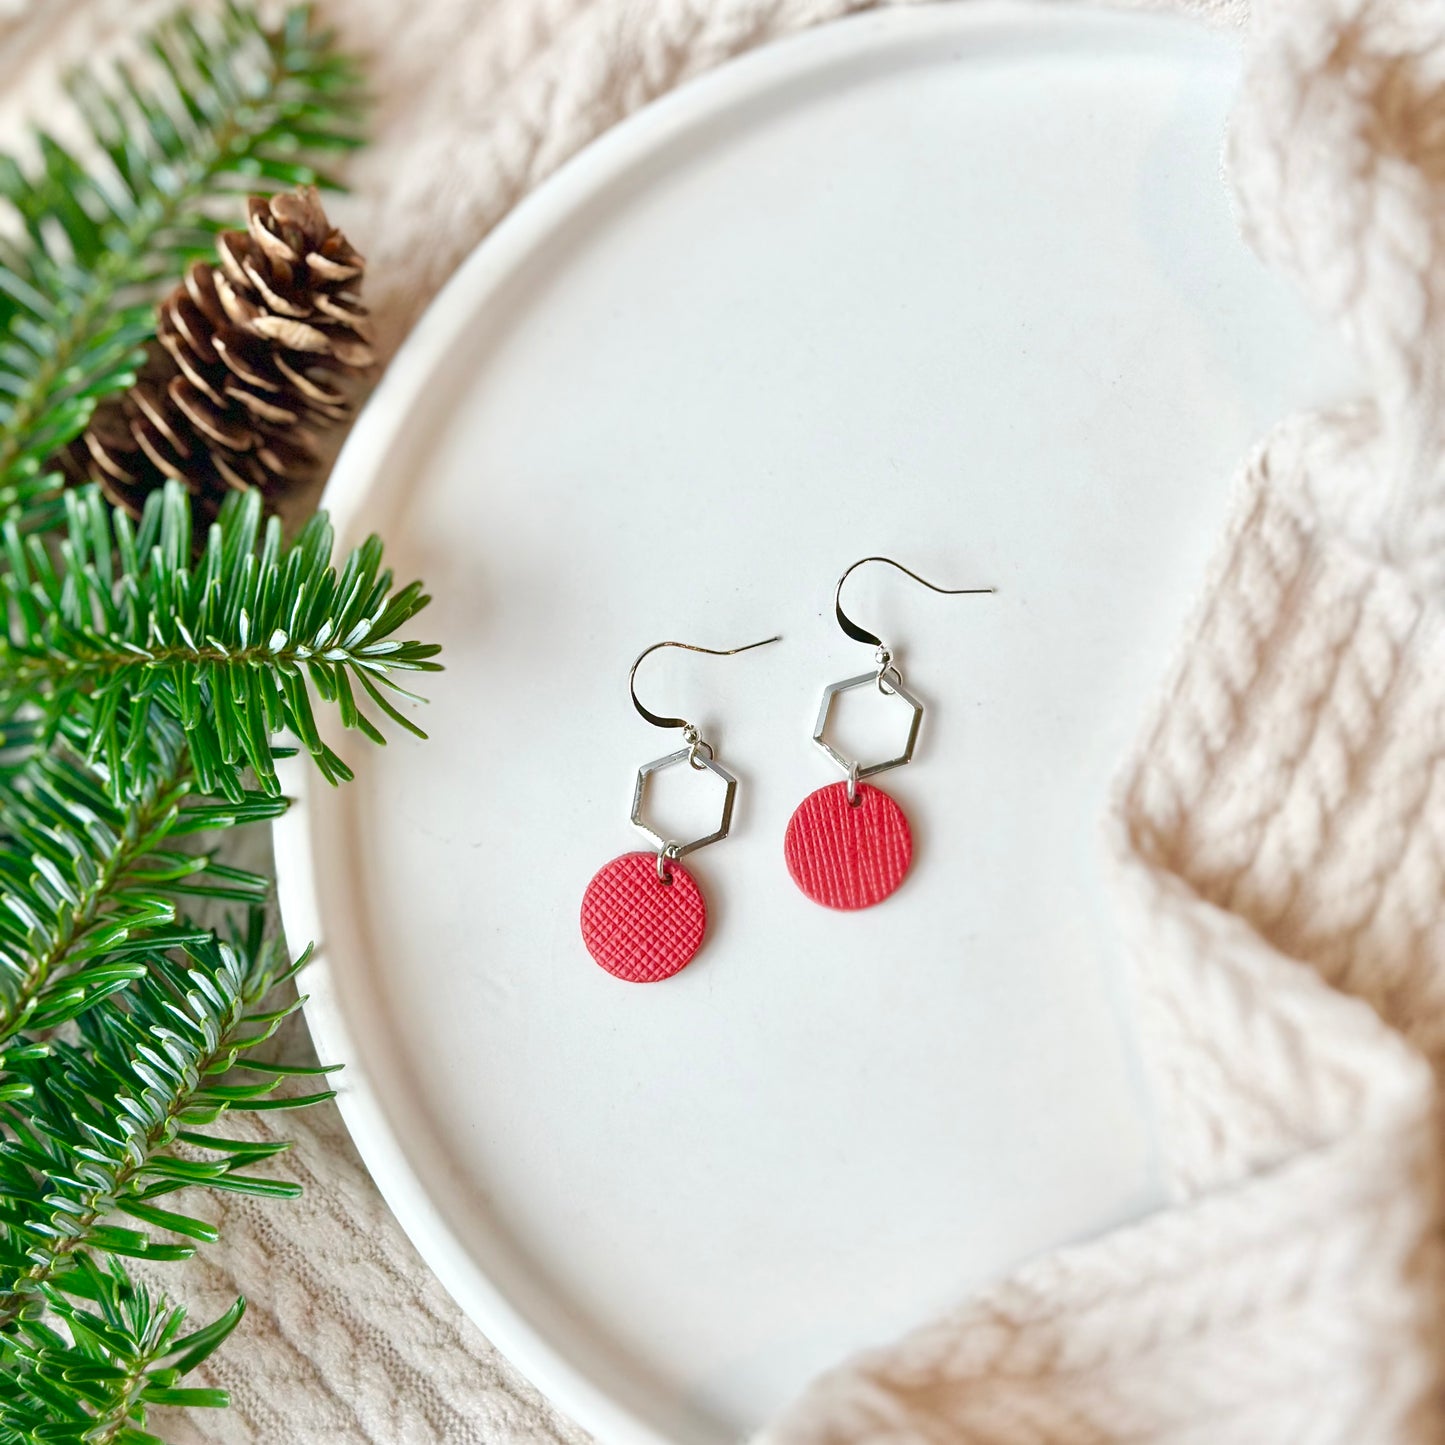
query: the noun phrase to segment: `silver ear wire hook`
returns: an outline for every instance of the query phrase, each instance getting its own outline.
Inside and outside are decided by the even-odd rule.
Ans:
[[[677,641],[661,641],[646,648],[633,663],[629,675],[629,691],[633,705],[641,717],[653,726],[664,729],[682,729],[690,750],[689,763],[695,767],[703,766],[696,761],[699,752],[705,752],[709,760],[714,756],[711,744],[702,739],[696,726],[682,717],[664,717],[649,710],[638,699],[635,683],[638,668],[648,655],[661,649],[672,647],[713,656],[731,656],[782,640],[780,634],[769,638],[730,649],[713,649]]]
[[[884,556],[871,556],[860,559],[849,566],[840,577],[835,590],[835,617],[842,631],[851,639],[876,647],[875,661],[879,664],[878,683],[880,691],[889,692],[884,680],[891,669],[897,677],[896,669],[892,669],[892,654],[881,638],[861,627],[848,618],[841,606],[841,591],[848,577],[858,568],[870,562],[883,563],[894,568],[920,584],[941,595],[979,595],[996,593],[994,587],[947,589],[936,585],[892,559]]]

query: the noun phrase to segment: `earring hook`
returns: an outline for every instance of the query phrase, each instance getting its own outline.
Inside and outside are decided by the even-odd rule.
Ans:
[[[652,644],[641,653],[634,662],[629,673],[629,690],[634,707],[645,720],[654,726],[664,729],[680,728],[695,733],[696,729],[684,718],[659,716],[644,706],[637,697],[635,681],[639,666],[648,655],[661,649],[672,647],[713,656],[731,656],[782,640],[780,634],[769,638],[730,649],[713,649],[677,641],[663,641]]]
[[[934,592],[944,595],[971,595],[992,594],[997,590],[993,587],[947,589],[936,585],[890,558],[883,556],[870,556],[859,560],[849,566],[839,579],[835,592],[835,613],[837,622],[846,635],[852,639],[881,649],[885,647],[881,638],[857,625],[848,618],[841,606],[841,594],[844,583],[852,572],[866,563],[873,562],[884,563],[896,569]]]

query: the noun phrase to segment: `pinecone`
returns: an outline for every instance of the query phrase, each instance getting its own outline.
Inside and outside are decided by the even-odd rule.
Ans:
[[[202,535],[229,490],[259,487],[270,511],[289,492],[313,478],[318,464],[315,427],[342,422],[350,413],[348,381],[374,364],[364,309],[356,298],[365,263],[326,216],[314,188],[248,200],[248,231],[221,233],[218,243],[219,266],[198,261],[160,307],[157,335],[134,386],[98,407],[88,430],[60,459],[70,480],[98,482],[111,502],[138,517],[147,496],[169,477],[179,478],[192,494],[194,517]]]

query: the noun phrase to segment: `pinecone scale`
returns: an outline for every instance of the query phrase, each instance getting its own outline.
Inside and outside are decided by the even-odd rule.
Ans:
[[[352,381],[375,364],[365,309],[357,298],[365,263],[327,219],[314,187],[300,191],[249,199],[247,231],[223,232],[218,239],[218,264],[198,261],[160,307],[157,333],[134,387],[98,408],[89,428],[61,459],[70,479],[98,482],[112,502],[138,516],[148,494],[175,477],[190,490],[198,528],[210,522],[229,490],[256,486],[265,495],[269,509],[316,474],[318,431],[350,416]]]

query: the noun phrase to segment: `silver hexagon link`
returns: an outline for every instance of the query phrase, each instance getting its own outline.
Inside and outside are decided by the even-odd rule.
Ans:
[[[904,687],[897,672],[889,668],[891,679],[887,684],[887,693],[898,697],[912,709],[906,740],[897,755],[868,765],[845,755],[827,741],[825,736],[833,704],[838,695],[861,687],[879,685],[881,680],[877,669],[830,685],[824,689],[815,727],[812,734],[813,740],[850,777],[850,783],[873,776],[911,761],[920,728],[924,705]]]
[[[670,856],[679,858],[726,837],[729,832],[738,780],[717,762],[689,746],[645,764],[637,772],[631,812],[631,822],[661,850],[668,849]],[[647,822],[643,812],[645,795],[649,776],[678,764],[690,764],[697,770],[711,772],[725,783],[719,825],[715,831],[684,843],[664,837]]]

